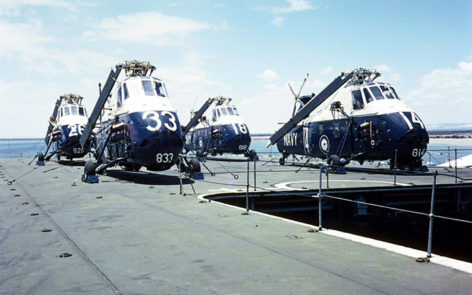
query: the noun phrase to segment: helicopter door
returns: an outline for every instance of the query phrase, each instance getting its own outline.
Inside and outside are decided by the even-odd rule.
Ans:
[[[309,126],[303,126],[303,138],[304,152],[305,154],[309,154]]]

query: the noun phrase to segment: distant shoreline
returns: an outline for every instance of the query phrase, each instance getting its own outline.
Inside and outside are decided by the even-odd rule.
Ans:
[[[468,140],[472,142],[472,130],[454,130],[450,131],[436,130],[427,131],[431,141],[435,141],[442,142],[449,140],[454,140],[455,145],[457,140]],[[272,134],[268,133],[256,133],[251,135],[252,139],[257,140],[269,140]],[[31,138],[0,138],[0,141],[27,141],[25,140],[32,141],[39,141],[45,138]]]

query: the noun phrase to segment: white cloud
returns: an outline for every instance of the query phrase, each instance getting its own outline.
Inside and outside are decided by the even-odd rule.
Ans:
[[[47,7],[60,8],[65,9],[71,11],[77,11],[79,6],[90,6],[93,4],[88,4],[81,2],[74,1],[76,2],[61,0],[0,0],[0,15],[18,15],[18,10],[24,7]]]
[[[260,6],[252,8],[255,10],[277,15],[271,20],[271,24],[277,27],[281,27],[285,19],[279,15],[284,14],[305,11],[314,9],[313,5],[309,1],[305,0],[285,0],[290,5],[287,7],[270,7],[266,6],[264,7]]]
[[[401,75],[393,68],[387,65],[383,64],[379,65],[374,68],[381,74],[381,78],[378,78],[390,83],[395,83],[400,81],[401,79]]]
[[[271,24],[277,27],[281,27],[283,23],[284,19],[283,17],[277,16],[271,21]]]
[[[271,81],[278,80],[280,77],[276,72],[270,69],[265,69],[264,72],[257,76],[260,78],[267,81]]]
[[[84,33],[84,37],[99,37],[127,43],[135,43],[159,45],[171,45],[176,44],[178,40],[192,33],[209,29],[209,25],[205,23],[175,16],[169,16],[157,11],[150,11],[124,15],[120,15],[114,18],[106,18],[100,23],[94,26],[94,30],[89,30]]]
[[[322,70],[322,74],[328,74],[332,72],[333,68],[330,66]]]
[[[84,102],[90,105],[95,102],[98,93],[95,82],[93,89],[89,85],[85,85],[79,81],[71,81],[71,83],[41,82],[36,82],[25,80],[21,81],[0,82],[0,124],[3,126],[10,126],[10,128],[2,128],[0,131],[0,138],[37,137],[41,137],[45,135],[47,127],[47,120],[51,115],[55,102],[59,96],[65,93],[78,93],[84,97]]]
[[[177,109],[179,118],[182,124],[187,123],[189,119],[189,114],[192,109],[198,109],[207,98],[219,95],[229,96],[231,87],[214,80],[209,72],[205,70],[205,62],[214,58],[213,56],[200,55],[194,52],[190,52],[183,60],[180,65],[162,65],[157,67],[156,75],[165,82],[173,106]]]
[[[289,7],[277,7],[273,9],[273,12],[277,14],[288,13],[303,11],[309,10],[313,10],[314,8],[310,2],[305,0],[286,0],[286,1],[289,5]]]
[[[97,69],[106,64],[117,61],[108,54],[96,53],[85,50],[60,50],[59,46],[55,46],[56,38],[48,34],[40,21],[34,21],[30,23],[14,23],[0,22],[0,33],[2,37],[0,40],[0,57],[4,57],[6,61],[14,64],[23,71],[38,72],[52,74],[88,73],[93,69]]]
[[[15,53],[21,52],[24,53],[32,53],[36,48],[54,40],[54,38],[45,33],[42,26],[42,23],[38,21],[34,21],[30,23],[16,23],[0,22],[0,56],[10,57]]]
[[[409,105],[413,107],[427,123],[435,124],[440,123],[471,122],[470,115],[470,111],[472,108],[472,62],[463,61],[458,63],[456,67],[436,69],[420,78],[417,88],[410,92],[405,98]]]
[[[290,5],[287,7],[273,7],[263,6],[265,7],[259,6],[254,8],[255,10],[267,12],[275,14],[284,14],[303,11],[311,10],[315,9],[314,8],[310,2],[306,0],[286,0],[286,2]]]

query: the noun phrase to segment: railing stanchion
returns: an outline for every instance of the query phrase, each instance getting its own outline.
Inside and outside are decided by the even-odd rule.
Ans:
[[[179,162],[178,167],[179,173],[180,189],[180,195],[184,194],[183,193],[183,188],[182,175],[182,171],[181,166],[182,160],[183,160],[181,155],[179,155]]]
[[[395,149],[394,162],[394,186],[396,186],[397,170],[397,151],[399,150]]]
[[[250,214],[249,213],[249,195],[248,197],[249,189],[249,161],[250,161],[248,157],[247,162],[247,176],[246,193],[246,211],[241,214],[246,215]]]
[[[457,185],[457,148],[454,149],[455,155],[455,182]]]
[[[433,218],[435,193],[436,185],[436,180],[438,172],[434,171],[433,177],[433,181],[431,199],[431,204],[429,218],[429,225],[428,238],[427,253],[427,257],[430,258],[431,256],[432,241],[433,229]]]
[[[254,191],[256,191],[256,156],[254,156]]]
[[[319,225],[318,226],[320,232],[322,229],[322,178],[324,166],[321,166],[320,169],[319,183],[318,202]]]

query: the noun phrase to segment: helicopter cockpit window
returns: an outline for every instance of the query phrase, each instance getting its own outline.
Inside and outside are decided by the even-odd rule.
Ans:
[[[163,84],[160,82],[154,81],[154,84],[157,95],[162,96],[160,97],[165,97],[164,89],[163,88]]]
[[[363,91],[365,99],[367,102],[368,103],[372,102],[373,100],[374,102],[374,99],[367,88],[364,88]]]
[[[70,115],[70,111],[69,107],[64,107],[65,116],[69,116]]]
[[[121,85],[118,89],[117,94],[117,107],[121,107],[122,103],[122,88]]]
[[[234,114],[237,116],[239,116],[238,110],[234,107],[233,108]]]
[[[221,114],[219,109],[216,109],[217,113],[217,116],[218,118],[221,117]]]
[[[78,115],[78,113],[77,106],[73,106],[71,107],[72,111],[72,115]]]
[[[381,100],[384,99],[384,98],[381,91],[380,90],[377,86],[374,86],[370,87],[370,89],[377,100]]]
[[[125,100],[129,97],[129,93],[128,91],[127,84],[125,83],[123,83],[124,95]]]
[[[148,96],[154,96],[155,94],[152,83],[150,80],[141,80],[145,95]]]
[[[380,87],[383,94],[387,99],[394,99],[394,95],[392,91],[386,86],[381,85]]]
[[[79,115],[82,116],[86,116],[85,113],[85,111],[83,107],[79,107]]]
[[[234,115],[233,110],[233,108],[232,107],[228,107],[228,110],[227,108],[229,115],[233,116]]]
[[[221,108],[222,115],[224,116],[228,115],[227,114],[226,108],[222,107],[224,108]]]
[[[212,121],[215,122],[216,120],[216,115],[217,117],[216,112],[216,111],[214,108],[212,111]]]
[[[400,99],[394,88],[390,86],[391,87],[389,87],[392,92],[393,92],[394,96],[396,99]]]
[[[63,110],[61,107],[60,112],[60,117],[62,117],[64,113],[63,114]]]
[[[353,109],[356,110],[363,109],[364,107],[364,103],[362,98],[361,91],[359,90],[355,90],[353,91],[352,92],[352,97]]]

